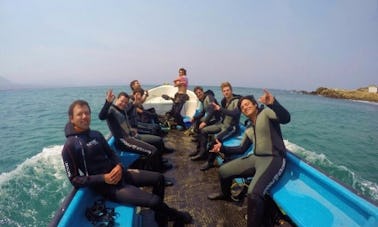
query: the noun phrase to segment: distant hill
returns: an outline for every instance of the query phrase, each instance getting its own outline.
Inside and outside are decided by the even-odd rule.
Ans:
[[[316,91],[308,92],[302,91],[302,93],[315,95],[319,95],[332,98],[346,99],[357,100],[367,101],[374,102],[378,102],[378,93],[369,93],[368,91],[368,87],[365,87],[354,90],[336,89],[329,88],[323,87],[318,87]]]
[[[0,76],[0,90],[6,90],[10,89],[10,88],[12,85],[12,83],[8,80]]]
[[[9,90],[20,89],[27,88],[31,88],[34,87],[29,85],[23,84],[21,84],[15,83],[9,80],[8,79],[1,76],[0,77],[0,91]]]

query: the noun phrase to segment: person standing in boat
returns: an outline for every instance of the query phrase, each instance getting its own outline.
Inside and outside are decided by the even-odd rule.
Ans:
[[[177,125],[181,126],[184,131],[186,127],[186,126],[181,115],[181,111],[185,103],[185,102],[189,100],[189,96],[187,94],[188,83],[188,79],[186,75],[186,71],[184,68],[180,68],[179,71],[179,75],[173,82],[174,86],[178,88],[178,91],[173,98],[168,96],[169,95],[162,95],[163,98],[167,100],[171,100],[174,102],[170,111],[166,113],[167,118],[168,118],[172,117]]]
[[[254,148],[253,153],[245,157],[238,158],[226,163],[220,167],[219,171],[220,183],[222,192],[211,194],[207,197],[211,200],[222,199],[229,199],[231,195],[230,188],[234,178],[242,177],[244,178],[253,177],[249,185],[247,198],[248,202],[247,215],[247,220],[248,226],[261,226],[263,220],[264,206],[264,197],[273,184],[277,181],[282,174],[284,170],[286,162],[286,150],[282,136],[280,125],[290,122],[290,113],[282,106],[278,102],[272,94],[264,89],[264,94],[260,97],[259,101],[267,106],[264,108],[259,106],[257,102],[253,96],[245,96],[240,99],[238,106],[244,115],[251,121],[251,125],[246,129],[244,137],[240,146],[234,147],[228,147],[222,146],[222,143],[218,141],[211,150],[213,152],[228,152],[232,151],[236,152],[245,151],[253,144]]]
[[[198,155],[191,158],[193,161],[207,159],[207,161],[201,168],[202,171],[205,171],[213,167],[216,156],[213,152],[209,154],[207,147],[208,147],[208,136],[214,134],[218,134],[214,137],[220,141],[229,138],[239,133],[240,129],[239,123],[241,114],[239,109],[237,105],[239,100],[241,96],[233,93],[232,86],[229,82],[223,82],[221,85],[221,89],[224,97],[222,100],[220,105],[214,102],[212,103],[214,110],[218,112],[221,116],[222,120],[215,124],[207,126],[206,122],[201,122],[200,127],[200,132],[198,140],[199,146],[198,144],[199,151]]]
[[[182,94],[186,94],[187,93],[188,83],[188,79],[186,73],[186,69],[182,68],[179,69],[179,74],[177,78],[173,81],[174,86],[177,87],[178,87],[178,93]]]
[[[141,135],[137,134],[137,130],[131,127],[126,111],[126,108],[129,103],[129,97],[127,93],[121,92],[113,104],[115,97],[111,89],[106,94],[106,100],[99,114],[99,120],[106,120],[110,130],[115,139],[115,144],[117,148],[141,154],[145,156],[145,162],[144,164],[146,169],[156,171],[162,172],[173,167],[171,164],[162,161],[162,151],[165,147],[161,137],[150,135]]]
[[[168,226],[168,220],[174,220],[174,226],[183,226],[188,223],[192,222],[192,216],[187,212],[182,212],[168,206],[164,201],[165,188],[164,185],[164,177],[161,173],[144,170],[132,169],[128,169],[122,165],[119,158],[110,147],[104,137],[100,132],[90,129],[91,115],[91,110],[88,103],[83,100],[75,100],[69,107],[68,114],[69,120],[65,127],[65,132],[66,140],[62,152],[62,158],[67,176],[73,186],[77,188],[85,187],[89,187],[106,198],[127,205],[149,207],[155,211],[155,218],[159,226]],[[152,186],[152,193],[144,191],[139,188],[145,186]]]

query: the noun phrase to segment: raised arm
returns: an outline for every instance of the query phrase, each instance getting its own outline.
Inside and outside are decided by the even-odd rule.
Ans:
[[[106,94],[106,100],[99,114],[99,119],[102,120],[106,120],[108,118],[108,114],[110,106],[111,106],[113,101],[114,101],[115,97],[112,91],[112,89],[109,89]]]
[[[278,119],[279,123],[284,124],[289,123],[291,118],[290,114],[275,98],[268,90],[264,89],[264,93],[259,99],[260,102],[266,105],[275,112],[276,115]]]

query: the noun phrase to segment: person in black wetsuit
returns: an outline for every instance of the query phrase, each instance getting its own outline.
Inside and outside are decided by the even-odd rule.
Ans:
[[[133,92],[137,90],[140,90],[142,95],[140,102],[143,104],[148,97],[149,95],[148,90],[144,90],[141,86],[140,82],[138,80],[134,80],[130,82],[130,87],[132,91]],[[132,96],[131,98],[133,98]]]
[[[133,128],[136,128],[139,134],[149,134],[157,136],[164,136],[165,134],[161,128],[157,113],[154,108],[145,109],[143,106],[142,101],[143,94],[142,91],[137,89],[133,91],[133,95],[134,99],[129,105],[129,110],[127,111],[130,122]]]
[[[234,178],[242,177],[244,178],[253,177],[248,189],[248,194],[247,223],[249,227],[262,225],[264,209],[264,197],[273,184],[277,181],[282,174],[286,164],[286,150],[282,136],[280,125],[290,122],[290,113],[282,106],[278,102],[273,95],[264,89],[264,95],[260,97],[259,101],[267,106],[266,108],[259,107],[257,102],[253,96],[246,96],[241,98],[238,105],[243,114],[251,120],[251,125],[246,129],[244,137],[240,146],[234,147],[225,147],[218,141],[212,149],[212,152],[241,152],[245,151],[253,144],[253,154],[243,157],[235,159],[221,166],[219,170],[220,183],[222,192],[210,194],[208,198],[212,200],[217,199],[227,199],[231,197],[230,187]]]
[[[110,130],[115,139],[115,145],[120,149],[141,154],[145,156],[144,164],[146,169],[160,172],[172,168],[171,164],[164,162],[163,164],[162,156],[162,152],[165,147],[161,138],[153,135],[138,135],[136,129],[131,127],[126,111],[126,106],[128,105],[129,97],[126,92],[121,92],[113,105],[113,101],[115,97],[110,89],[106,94],[106,100],[104,105],[99,114],[100,120],[106,120]]]
[[[65,132],[66,140],[62,152],[62,157],[67,176],[73,186],[77,188],[84,187],[89,187],[98,193],[109,199],[123,204],[130,205],[148,207],[155,211],[155,219],[160,226],[168,226],[168,220],[174,220],[174,226],[183,226],[188,223],[192,222],[192,216],[187,212],[182,212],[168,206],[164,201],[165,188],[164,185],[164,177],[161,173],[135,169],[128,169],[122,165],[118,157],[110,147],[104,137],[100,132],[90,129],[91,115],[91,111],[87,102],[83,100],[76,100],[70,106],[68,112],[69,120],[65,128]],[[145,186],[152,186],[152,193],[144,191],[139,188]]]

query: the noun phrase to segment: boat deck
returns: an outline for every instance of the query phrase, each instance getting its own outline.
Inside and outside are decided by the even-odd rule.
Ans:
[[[222,201],[212,201],[207,199],[207,194],[220,190],[217,172],[217,168],[211,169],[205,172],[201,171],[200,167],[205,161],[191,161],[188,155],[192,150],[196,149],[196,144],[191,141],[192,137],[184,135],[183,131],[171,130],[164,139],[167,146],[175,149],[175,152],[163,155],[173,164],[173,168],[164,174],[167,177],[174,179],[174,185],[170,187],[166,187],[166,193],[165,202],[169,205],[180,210],[186,210],[192,215],[194,220],[193,224],[186,226],[231,226],[235,227],[242,226],[246,226],[246,221],[244,217],[246,213],[246,203],[237,203]],[[144,214],[143,226],[151,226],[151,215]]]
[[[165,173],[165,176],[175,179],[175,184],[171,187],[166,187],[166,196],[165,201],[171,206],[179,209],[186,210],[193,216],[194,224],[189,226],[246,226],[246,221],[244,217],[246,213],[246,203],[237,204],[232,202],[220,201],[212,201],[207,199],[208,194],[220,190],[217,168],[213,168],[204,172],[200,170],[200,167],[205,161],[191,161],[188,154],[196,148],[196,143],[191,142],[192,137],[184,135],[183,131],[172,130],[165,138],[166,144],[176,150],[173,153],[164,155],[173,164],[173,168]]]

